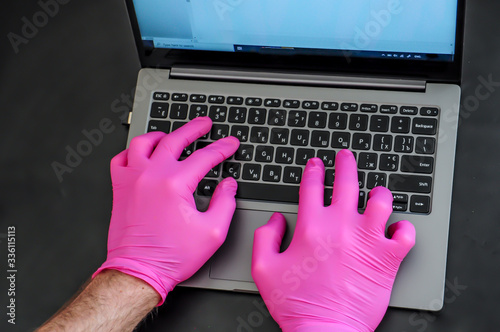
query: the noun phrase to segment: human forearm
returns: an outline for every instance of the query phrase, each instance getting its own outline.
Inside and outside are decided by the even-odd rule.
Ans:
[[[141,280],[114,270],[107,270],[98,274],[76,298],[65,308],[53,317],[36,331],[42,332],[49,331],[132,331],[136,326],[160,301],[160,295],[150,286]]]

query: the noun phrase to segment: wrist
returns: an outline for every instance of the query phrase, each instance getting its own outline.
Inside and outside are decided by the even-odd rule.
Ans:
[[[164,285],[164,282],[158,278],[156,273],[137,261],[126,258],[115,258],[108,260],[93,274],[92,278],[94,278],[105,270],[114,270],[141,280],[156,291],[160,298],[157,304],[158,307],[163,304],[168,293],[172,290],[175,285]]]

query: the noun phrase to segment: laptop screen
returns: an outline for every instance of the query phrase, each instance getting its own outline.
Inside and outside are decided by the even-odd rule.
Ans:
[[[343,56],[366,58],[387,58],[403,60],[432,60],[448,62],[454,61],[457,30],[457,0],[357,0],[311,0],[307,1],[297,0],[176,0],[133,0],[142,41],[146,48],[234,52],[250,52],[267,54],[316,55]]]

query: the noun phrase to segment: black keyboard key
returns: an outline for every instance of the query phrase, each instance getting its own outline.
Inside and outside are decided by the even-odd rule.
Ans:
[[[437,141],[433,138],[423,137],[418,137],[416,140],[415,152],[419,154],[433,154],[435,151],[435,143]]]
[[[423,135],[435,135],[437,131],[437,120],[433,118],[415,118],[413,121],[412,133],[414,134]]]
[[[373,115],[371,118],[370,123],[370,131],[375,132],[387,132],[389,129],[389,118],[390,117],[386,116]]]
[[[294,159],[294,150],[293,148],[283,147],[278,147],[276,150],[275,162],[281,164],[292,164]]]
[[[324,200],[324,204],[325,206],[329,206],[331,205],[331,201],[333,196],[333,189],[327,188],[326,187],[324,191],[325,193]]]
[[[420,115],[425,116],[437,117],[439,114],[439,109],[434,107],[422,107],[420,111]]]
[[[254,127],[251,129],[250,140],[253,143],[258,143],[262,144],[267,143],[267,142],[269,138],[269,128],[265,127]]]
[[[153,99],[155,100],[164,101],[168,101],[170,97],[170,94],[166,92],[154,92],[153,95]]]
[[[188,123],[186,122],[181,122],[177,121],[173,123],[172,127],[172,131],[174,131],[178,129],[184,125]]]
[[[294,146],[307,146],[309,142],[309,130],[293,129],[291,132],[290,140],[290,144]]]
[[[254,98],[250,97],[245,99],[245,105],[250,106],[261,106],[263,102],[262,99],[263,98]]]
[[[397,116],[392,118],[391,128],[391,132],[396,133],[409,133],[410,130],[411,118],[407,117],[399,117]]]
[[[397,152],[409,153],[413,152],[414,141],[414,137],[408,136],[396,136],[395,138],[394,147],[394,151]]]
[[[417,115],[418,113],[418,108],[414,106],[402,106],[400,109],[400,114],[405,115]]]
[[[198,194],[202,196],[212,196],[218,184],[218,181],[214,180],[204,179],[202,179],[199,184],[198,187]]]
[[[227,107],[225,106],[212,106],[210,107],[209,116],[213,122],[225,122],[227,117]]]
[[[208,106],[206,105],[192,104],[190,108],[190,113],[189,117],[191,120],[198,117],[203,117],[208,115]]]
[[[168,114],[169,104],[167,103],[153,102],[151,108],[151,112],[150,114],[151,118],[167,118]]]
[[[212,144],[212,142],[202,141],[197,141],[196,144],[196,150],[199,150],[204,148],[211,144]]]
[[[389,184],[388,188],[392,191],[423,193],[430,193],[432,186],[432,178],[429,176],[424,176],[401,174],[391,174],[389,177]]]
[[[380,113],[387,114],[394,114],[398,113],[398,107],[394,105],[382,105],[380,108]]]
[[[273,161],[274,151],[274,147],[270,146],[257,146],[256,148],[255,157],[255,161],[260,162],[271,162]]]
[[[175,93],[173,94],[172,95],[172,101],[187,101],[188,99],[188,95],[185,93]]]
[[[197,103],[202,103],[206,102],[207,98],[207,96],[206,95],[196,94],[192,94],[190,97],[190,102]]]
[[[387,175],[384,173],[374,173],[370,172],[369,174],[368,172],[367,183],[367,187],[368,189],[372,189],[379,186],[386,186],[387,179]]]
[[[366,200],[366,196],[365,192],[361,191],[359,192],[358,205],[358,209],[363,209],[365,208]]]
[[[227,104],[234,105],[242,105],[244,100],[242,99],[244,98],[240,97],[230,96],[231,97],[227,97]]]
[[[348,149],[350,145],[351,134],[347,132],[334,132],[332,135],[332,142],[331,147],[333,148],[344,149]]]
[[[278,182],[281,180],[281,176],[282,170],[281,166],[269,165],[265,165],[263,171],[262,177],[263,181],[270,182]]]
[[[319,108],[319,102],[317,101],[303,101],[302,106],[302,108],[310,110],[315,110]]]
[[[349,125],[349,129],[351,130],[360,131],[366,131],[368,127],[368,117],[367,115],[357,114],[352,114],[350,117]]]
[[[393,195],[393,201],[396,202],[404,203],[408,203],[408,195],[406,194],[402,194],[396,193],[394,194]]]
[[[292,111],[289,113],[288,120],[288,126],[293,127],[304,127],[306,126],[306,122],[307,114],[305,111]]]
[[[365,173],[361,171],[358,171],[358,178],[359,188],[362,189],[364,188],[365,184]]]
[[[150,122],[149,120],[148,131],[148,132],[157,131],[168,133],[170,132],[170,128],[171,124],[169,121],[163,121],[151,120]]]
[[[332,167],[334,166],[335,158],[335,151],[331,150],[318,150],[317,155],[317,157],[321,159],[326,167]]]
[[[241,170],[241,165],[240,163],[228,162],[224,162],[223,165],[222,172],[222,176],[223,178],[232,177],[235,179],[239,179]]]
[[[298,203],[299,197],[299,186],[284,185],[274,184],[256,183],[250,182],[239,182],[236,197],[238,198],[258,200],[272,201],[292,203]]]
[[[407,203],[393,202],[393,212],[406,212],[407,210],[408,205]]]
[[[373,145],[373,149],[376,151],[381,151],[388,152],[392,150],[392,145],[393,137],[390,135],[382,135],[378,134],[374,136]]]
[[[270,142],[273,144],[284,145],[288,144],[289,133],[289,129],[283,128],[272,128],[271,133]]]
[[[360,153],[358,159],[358,167],[359,169],[372,170],[376,170],[377,168],[377,161],[378,157],[377,154],[373,153]]]
[[[332,111],[340,109],[339,108],[339,104],[336,102],[323,102],[321,105],[321,109],[324,110]]]
[[[256,181],[260,180],[261,166],[262,165],[256,164],[245,164],[243,168],[242,177],[243,180]]]
[[[391,127],[391,131],[394,133],[409,133],[410,129],[411,118],[407,117],[394,117],[392,118]]]
[[[410,156],[406,155],[402,157],[401,167],[401,171],[404,172],[417,173],[430,174],[433,172],[434,164],[434,157],[415,155]]]
[[[291,108],[295,109],[300,107],[300,101],[298,100],[285,100],[283,103],[283,107],[287,108]]]
[[[264,108],[250,108],[248,116],[248,123],[251,124],[265,124],[266,119],[267,115],[267,110]]]
[[[327,169],[325,172],[325,183],[324,181],[325,186],[333,186],[333,184],[335,176],[335,170],[333,169]]]
[[[251,161],[253,158],[254,150],[254,146],[250,145],[240,145],[238,149],[235,154],[235,160],[242,161]]]
[[[286,123],[286,112],[285,110],[277,109],[272,109],[269,111],[268,124],[268,125],[277,126],[284,126]]]
[[[321,129],[326,127],[328,117],[326,112],[310,112],[309,114],[308,127],[311,128],[317,128]]]
[[[416,213],[430,213],[430,197],[426,196],[417,195],[413,195],[411,198],[410,205],[410,211]]]
[[[306,165],[309,159],[315,157],[315,150],[311,149],[307,149],[299,148],[298,150],[297,148],[296,159],[295,163],[299,165]]]
[[[300,184],[302,175],[302,168],[298,167],[288,166],[284,168],[283,177],[283,182],[293,184]]]
[[[371,138],[372,138],[371,134],[365,134],[357,133],[353,135],[353,137],[352,148],[358,150],[369,150],[371,146]]]
[[[380,157],[380,162],[379,169],[383,171],[390,171],[395,172],[398,170],[399,166],[399,157],[398,155],[390,154],[381,154]]]
[[[221,174],[221,164],[217,164],[219,165],[214,166],[209,172],[206,176],[207,177],[215,178],[219,178]]]
[[[280,107],[281,105],[281,100],[277,99],[265,99],[264,104],[265,107]]]
[[[187,118],[188,110],[188,105],[186,104],[173,103],[171,107],[170,118],[173,119],[180,119],[184,120]]]
[[[212,104],[223,104],[225,101],[225,97],[223,96],[216,95],[212,95],[208,97],[208,102]]]
[[[330,133],[327,131],[312,131],[311,140],[311,146],[316,147],[328,147],[330,142]]]
[[[363,104],[360,106],[360,110],[361,112],[372,113],[376,113],[378,110],[378,106],[374,104]]]
[[[228,125],[218,124],[213,124],[210,137],[212,140],[216,140],[230,136],[229,135],[229,127]]]
[[[233,136],[239,139],[241,143],[242,142],[247,142],[248,140],[249,131],[249,127],[247,126],[234,125],[231,129],[231,136]]]
[[[358,104],[354,103],[342,103],[340,109],[343,111],[354,112],[358,110],[359,106]]]
[[[246,120],[247,108],[243,107],[230,107],[229,111],[228,120],[229,122],[234,123],[244,123]]]

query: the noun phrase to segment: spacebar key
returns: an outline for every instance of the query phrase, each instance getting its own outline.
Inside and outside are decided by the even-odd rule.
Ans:
[[[392,174],[389,178],[389,189],[393,191],[409,192],[422,193],[430,193],[432,186],[432,177],[426,176],[418,176],[398,174]]]
[[[299,186],[269,184],[255,183],[239,182],[236,197],[239,198],[259,200],[274,201],[281,202],[298,203],[299,199]]]

